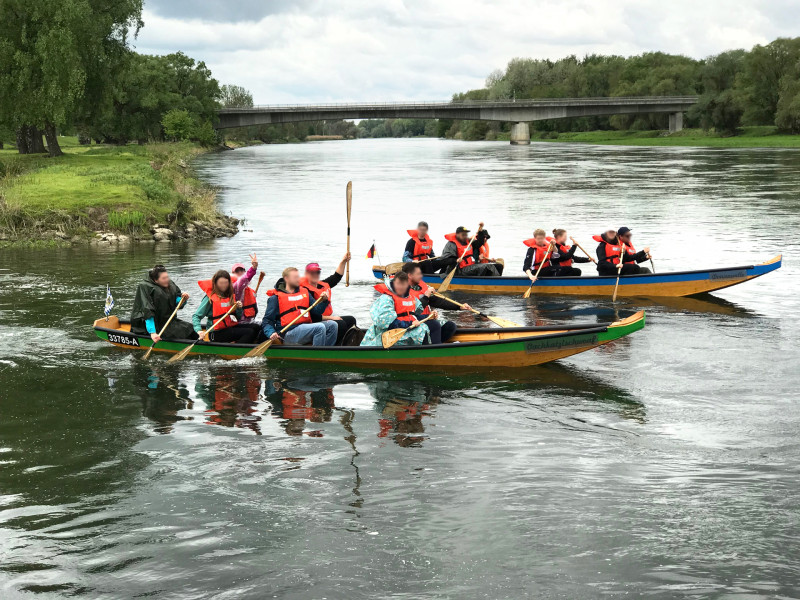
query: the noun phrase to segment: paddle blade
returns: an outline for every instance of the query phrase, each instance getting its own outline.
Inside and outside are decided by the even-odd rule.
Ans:
[[[404,263],[400,262],[398,263],[391,263],[385,266],[384,271],[386,275],[394,275],[398,273],[402,270]]]
[[[195,344],[191,344],[185,348],[171,357],[167,362],[175,362],[183,360],[191,351]]]
[[[143,357],[143,360],[148,360],[149,357],[153,350],[154,345],[151,345],[151,346],[147,351]]]
[[[523,295],[524,300],[525,299],[529,298],[532,292],[533,287],[533,283],[532,283]]]
[[[352,204],[352,181],[348,181],[346,188],[346,195],[347,215],[348,227],[350,223]]]
[[[508,320],[497,317],[486,315],[487,320],[488,319],[500,327],[505,328],[509,328],[520,327],[520,325]]]
[[[246,358],[262,356],[266,351],[272,344],[273,340],[270,339],[257,346],[244,355],[244,358]]]
[[[457,269],[456,267],[449,273],[440,286],[438,290],[439,293],[443,293],[447,291]]]
[[[395,329],[384,332],[381,337],[383,347],[387,349],[391,347],[401,340],[405,334],[407,330],[402,328],[398,329]]]

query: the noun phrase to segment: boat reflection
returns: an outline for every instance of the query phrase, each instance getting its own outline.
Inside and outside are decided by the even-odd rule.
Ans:
[[[395,380],[366,381],[367,389],[376,401],[374,407],[379,414],[379,426],[378,437],[392,440],[397,444],[404,447],[420,446],[426,438],[424,419],[433,418],[433,408],[440,400],[439,394],[435,387],[424,381],[403,381],[401,385]]]
[[[257,435],[261,435],[261,411],[260,407],[262,379],[256,371],[234,372],[227,371],[209,377],[207,382],[197,381],[195,385],[196,397],[206,405],[206,409],[204,413],[206,423],[228,427],[236,427],[249,429]]]
[[[290,436],[298,436],[323,437],[323,432],[321,428],[306,429],[307,423],[322,423],[331,422],[334,409],[334,401],[333,388],[323,383],[318,383],[311,379],[299,379],[276,378],[265,380],[264,394],[267,401],[271,404],[273,416],[280,421],[282,429]]]

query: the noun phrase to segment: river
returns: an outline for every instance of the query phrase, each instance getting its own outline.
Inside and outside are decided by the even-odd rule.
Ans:
[[[219,187],[224,211],[248,220],[235,238],[199,243],[145,245],[129,249],[1,250],[0,266],[0,596],[84,596],[94,598],[594,598],[599,597],[800,598],[800,471],[798,231],[800,227],[800,152],[779,150],[603,147],[559,144],[511,145],[415,139],[346,141],[252,147],[201,157],[198,172]],[[383,262],[399,261],[408,228],[425,218],[440,250],[444,233],[485,220],[493,255],[505,257],[509,273],[520,271],[526,239],[535,227],[565,227],[589,249],[592,235],[611,225],[632,227],[636,246],[651,246],[657,271],[754,264],[783,252],[784,268],[765,277],[700,299],[658,301],[563,298],[457,296],[488,312],[525,324],[606,322],[642,307],[649,313],[647,327],[622,341],[549,365],[502,374],[349,373],[322,367],[275,368],[261,361],[238,363],[193,358],[173,365],[157,354],[148,363],[95,339],[90,325],[101,313],[108,281],[121,315],[129,313],[134,286],[155,261],[166,263],[195,308],[200,297],[195,281],[256,251],[271,285],[283,267],[317,260],[328,273],[345,250],[345,183],[353,180],[352,286],[334,289],[334,305],[366,326],[374,291],[367,251],[374,239]]]

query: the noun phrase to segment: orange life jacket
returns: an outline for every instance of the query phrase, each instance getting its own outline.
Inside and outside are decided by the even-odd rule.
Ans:
[[[212,324],[228,312],[232,304],[232,297],[221,298],[216,294],[212,294],[212,284],[211,280],[201,280],[197,283],[209,299],[212,305]],[[230,327],[236,324],[230,314],[226,318],[215,327],[215,331]]]
[[[627,253],[635,255],[636,253],[635,248],[631,245],[633,244],[624,244],[623,242],[623,247],[624,247]],[[624,262],[624,264],[636,264],[636,260],[629,260]]]
[[[301,286],[296,292],[290,293],[282,290],[272,289],[267,292],[267,296],[277,296],[279,305],[279,312],[278,319],[280,327],[282,328],[288,325],[306,309],[311,305],[310,294],[312,293],[306,288]],[[295,325],[312,322],[311,315],[308,313],[296,321]]]
[[[479,248],[479,257],[481,257],[479,260],[480,263],[486,263],[490,262],[489,259],[490,255],[490,251],[488,242]]]
[[[388,286],[384,282],[373,286],[376,290],[383,294],[389,295],[393,299],[395,311],[397,315],[397,319],[404,322],[412,323],[416,318],[415,312],[416,300],[415,296],[410,293],[407,297],[402,297],[398,295]]]
[[[254,290],[248,286],[245,289],[243,294],[242,303],[243,316],[247,318],[254,318],[257,313],[257,301]],[[210,279],[208,280],[202,280],[198,281],[199,287],[203,290],[206,295],[210,294],[212,283]],[[239,279],[235,276],[231,274],[231,284],[233,284]]]
[[[444,236],[446,240],[452,242],[456,245],[458,258],[466,251],[463,259],[458,264],[458,268],[463,268],[475,263],[471,245],[469,242],[465,245],[461,244],[456,237],[456,233],[451,233]]]
[[[550,238],[546,238],[549,242],[543,246],[538,245],[535,238],[531,238],[523,241],[524,245],[535,249],[534,260],[533,258],[532,269],[538,270],[541,264],[543,269],[551,265],[549,258],[545,261],[544,261],[545,255],[548,255],[549,244]],[[542,261],[545,263],[542,265]]]
[[[419,239],[417,230],[406,230],[410,237],[414,240],[415,244],[411,258],[414,260],[422,260],[429,257],[433,252],[432,242],[429,233],[426,237],[426,240],[423,242]]]
[[[308,289],[311,293],[313,299],[316,300],[321,293],[327,291],[329,295],[328,304],[323,313],[324,316],[328,316],[333,314],[332,307],[332,291],[330,285],[320,280],[317,284],[311,284],[305,276],[300,281],[300,285]]]
[[[547,240],[553,242],[555,246],[554,251],[555,253],[556,249],[560,254],[565,255],[569,253],[570,249],[567,245],[556,242],[554,238],[548,237],[547,236]],[[557,266],[564,267],[571,267],[573,263],[572,259],[564,261],[557,262]]]
[[[413,296],[421,302],[426,292],[429,287],[424,281],[420,280],[419,284],[420,288],[419,290],[414,290],[413,285],[409,288],[409,294]],[[431,313],[430,305],[426,305],[422,313],[423,315],[427,315]]]
[[[605,252],[606,260],[614,265],[618,265],[623,251],[623,246],[618,243],[616,244],[609,244],[602,235],[594,235],[593,239],[600,243],[605,244]]]

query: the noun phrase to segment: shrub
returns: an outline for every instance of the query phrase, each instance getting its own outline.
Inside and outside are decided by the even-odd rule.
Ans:
[[[111,212],[108,216],[109,227],[114,230],[129,231],[139,230],[143,228],[146,222],[145,216],[142,212],[136,211],[124,211],[120,212]]]
[[[195,124],[193,118],[187,110],[172,109],[164,114],[162,118],[162,124],[166,136],[173,141],[184,141],[190,139],[195,129]]]

